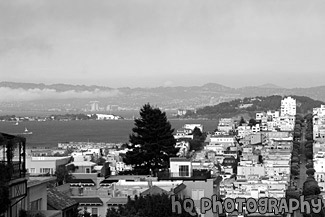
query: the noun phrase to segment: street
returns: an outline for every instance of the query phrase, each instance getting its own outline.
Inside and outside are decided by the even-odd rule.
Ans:
[[[305,154],[305,148],[306,138],[305,140],[306,127],[303,127],[302,130],[302,135],[300,145],[301,152],[300,161],[301,161],[299,174],[299,178],[297,181],[298,192],[301,189],[302,192],[303,184],[307,178],[306,171],[307,170],[306,168],[307,160]],[[303,215],[300,211],[296,211],[295,213],[295,217],[303,217]]]

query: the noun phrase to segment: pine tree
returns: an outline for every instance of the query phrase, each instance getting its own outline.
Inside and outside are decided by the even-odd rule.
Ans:
[[[168,168],[169,162],[169,158],[175,156],[178,151],[175,147],[176,141],[173,135],[174,129],[171,128],[171,125],[167,119],[165,111],[164,113],[158,108],[152,108],[149,103],[143,106],[140,111],[140,118],[135,120],[135,127],[131,130],[133,131],[129,138],[130,144],[128,148],[132,150],[126,153],[124,160],[125,163],[129,165],[133,165],[135,170],[139,173],[148,174],[152,171],[164,168]]]

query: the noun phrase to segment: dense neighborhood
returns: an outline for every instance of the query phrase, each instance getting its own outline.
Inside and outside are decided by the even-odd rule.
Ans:
[[[121,145],[113,145],[102,143],[59,143],[57,149],[33,149],[26,147],[26,138],[2,133],[0,137],[1,174],[7,174],[1,177],[1,216],[42,216],[61,217],[90,216],[94,217],[115,216],[192,216],[188,213],[177,214],[172,211],[170,196],[176,196],[179,201],[191,198],[194,203],[192,212],[195,216],[208,217],[227,215],[215,213],[211,210],[204,212],[200,209],[200,199],[216,196],[219,201],[229,198],[297,198],[306,191],[302,187],[309,170],[315,169],[315,178],[323,196],[325,184],[325,105],[313,109],[313,114],[297,114],[297,101],[292,97],[284,97],[281,101],[281,105],[277,110],[261,111],[247,121],[243,118],[220,118],[214,132],[205,132],[203,124],[187,124],[173,132],[164,112],[147,104],[140,110],[140,118],[135,119],[135,126],[130,136],[130,143]],[[230,216],[260,216],[260,213],[249,213],[244,206],[244,213],[226,214]],[[303,215],[297,211],[296,216]],[[284,216],[274,214],[270,216]]]

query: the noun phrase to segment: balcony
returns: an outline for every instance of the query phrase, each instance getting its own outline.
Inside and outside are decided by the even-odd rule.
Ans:
[[[24,178],[25,178],[26,174],[25,157],[25,146],[26,142],[25,138],[7,134],[1,133],[0,134],[0,164],[1,174],[5,174],[7,176],[3,177],[5,181],[9,182],[17,179]]]
[[[194,170],[189,172],[185,172],[179,173],[180,172],[175,173],[168,171],[162,171],[158,172],[158,180],[177,180],[202,181],[206,181],[207,179],[211,179],[211,172],[208,170]]]

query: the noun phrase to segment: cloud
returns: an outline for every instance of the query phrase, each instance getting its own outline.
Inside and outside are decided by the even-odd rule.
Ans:
[[[113,97],[118,95],[121,93],[117,90],[113,90],[107,91],[96,89],[92,91],[79,91],[71,90],[59,92],[54,89],[37,89],[39,88],[31,89],[27,89],[19,88],[15,89],[6,87],[0,87],[0,102],[26,101],[42,100],[51,99],[68,99],[77,98],[81,99],[96,98],[104,98]]]
[[[52,45],[50,44],[43,38],[23,37],[25,38],[10,38],[0,39],[0,55],[4,55],[11,52],[36,52],[36,53],[41,55],[48,54],[52,53],[53,49]]]

